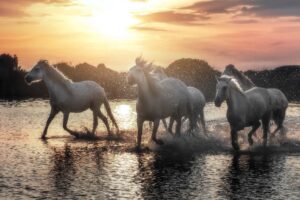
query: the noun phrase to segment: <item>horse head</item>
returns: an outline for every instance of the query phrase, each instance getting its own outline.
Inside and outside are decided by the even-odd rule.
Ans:
[[[127,75],[127,81],[130,85],[134,85],[139,83],[145,80],[149,74],[152,68],[152,63],[149,63],[141,57],[137,57],[135,61],[135,65],[132,67],[130,69]]]
[[[49,64],[47,60],[39,60],[36,65],[26,74],[24,78],[25,78],[25,82],[30,85],[31,83],[38,82],[42,80],[43,80],[46,71],[49,66]]]
[[[226,92],[230,89],[233,89],[237,91],[242,94],[244,94],[241,86],[238,81],[238,80],[231,76],[225,75],[223,75],[220,77],[215,78],[217,79],[216,90],[215,101],[214,101],[216,106],[218,107],[222,106],[221,105],[228,96],[228,92]]]

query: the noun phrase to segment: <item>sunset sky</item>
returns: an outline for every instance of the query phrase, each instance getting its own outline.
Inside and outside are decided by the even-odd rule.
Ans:
[[[177,59],[185,57],[205,59],[214,67],[221,69],[227,64],[232,63],[242,69],[274,67],[283,64],[300,64],[300,0],[294,0],[141,0],[21,0],[14,0],[6,1],[0,0],[0,53],[8,53],[18,55],[22,67],[29,68],[40,58],[48,59],[52,63],[64,61],[74,64],[86,62],[96,65],[104,62],[108,67],[121,71],[125,71],[134,64],[135,57],[142,54],[146,58],[160,65],[165,66]]]

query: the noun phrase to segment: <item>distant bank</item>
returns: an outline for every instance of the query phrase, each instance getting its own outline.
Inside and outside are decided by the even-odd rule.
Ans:
[[[85,80],[91,80],[95,81],[105,88],[106,92],[110,98],[115,98],[130,99],[136,96],[136,89],[131,87],[126,83],[126,73],[122,72],[121,73],[108,68],[104,64],[100,64],[97,66],[93,66],[87,63],[84,63],[73,66],[66,63],[58,63],[53,66],[55,66],[64,73],[64,74],[75,82]],[[0,54],[0,99],[6,99],[10,100],[14,99],[37,98],[48,98],[48,93],[43,83],[41,83],[29,86],[24,82],[24,78],[26,71],[19,66],[17,56],[12,56],[8,54]],[[198,88],[202,91],[208,100],[213,100],[215,93],[215,87],[216,83],[215,76],[221,74],[221,72],[216,70],[203,60],[187,58],[183,58],[175,61],[165,68],[166,73],[171,76],[181,79],[187,84]],[[265,87],[273,87],[278,88],[284,92],[290,101],[300,101],[300,65],[288,65],[286,66],[281,66],[274,69],[259,71],[249,70],[244,73],[258,86]]]

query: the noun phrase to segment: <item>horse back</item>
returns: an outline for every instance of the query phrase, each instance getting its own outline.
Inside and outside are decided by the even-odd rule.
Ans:
[[[246,95],[249,106],[248,105],[249,109],[248,112],[251,113],[255,114],[258,116],[262,116],[271,112],[272,108],[272,104],[271,97],[267,89],[258,87],[256,87],[246,91],[245,94]]]
[[[286,97],[282,91],[278,89],[274,88],[271,88],[267,89],[271,97],[271,101],[273,110],[285,110],[288,106],[288,101]]]

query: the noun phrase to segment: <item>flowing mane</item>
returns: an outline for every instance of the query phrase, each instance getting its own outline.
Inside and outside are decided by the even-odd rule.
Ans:
[[[154,68],[151,72],[151,74],[157,75],[161,78],[163,79],[164,78],[168,77],[164,70],[164,68],[159,66],[154,66]]]
[[[71,90],[68,83],[72,83],[72,80],[71,80],[67,77],[60,71],[56,68],[50,65],[47,60],[40,60],[38,63],[38,65],[40,65],[44,66],[45,71],[49,78],[55,82],[61,84],[68,93],[71,94]]]
[[[153,68],[153,66],[152,62],[150,63],[149,63],[144,59],[141,57],[137,57],[135,61],[136,61],[136,65],[141,67],[142,68],[145,75],[146,80],[148,84],[150,92],[155,95],[157,95],[159,92],[157,82],[151,75],[150,73]]]
[[[232,76],[226,75],[222,75],[220,78],[220,80],[226,81],[231,87],[242,93],[244,92],[240,84],[236,78]]]
[[[226,75],[234,77],[239,83],[241,87],[244,91],[249,89],[255,87],[255,84],[251,81],[252,80],[243,73],[237,69],[236,69],[234,65],[230,64],[231,65],[227,65],[222,75]]]

